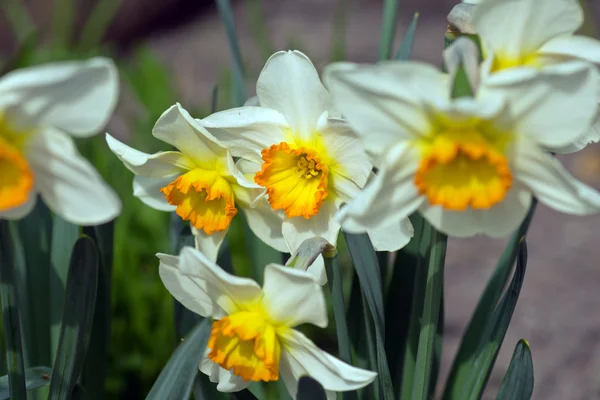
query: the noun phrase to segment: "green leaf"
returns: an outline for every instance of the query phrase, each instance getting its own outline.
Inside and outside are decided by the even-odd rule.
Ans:
[[[168,399],[186,399],[190,396],[195,378],[198,372],[198,367],[200,362],[204,356],[204,352],[209,336],[211,328],[211,321],[206,319],[201,322],[183,339],[181,344],[179,345],[158,377],[146,399],[149,400],[154,399],[159,400]]]
[[[89,235],[94,241],[99,253],[99,260],[97,292],[93,322],[93,327],[86,359],[83,371],[82,384],[88,399],[102,400],[106,398],[104,385],[108,367],[109,342],[111,329],[111,302],[113,261],[114,253],[114,236],[115,222],[111,221],[101,225],[83,228],[84,233]]]
[[[440,308],[442,300],[443,284],[443,271],[447,240],[446,236],[427,224],[424,230],[425,234],[429,234],[430,239],[428,245],[430,244],[429,251],[426,283],[420,335],[419,339],[411,399],[416,400],[424,400],[430,398],[429,394],[431,382],[431,377],[435,356],[435,346],[440,318]]]
[[[258,398],[252,394],[248,389],[244,389],[244,390],[237,392],[232,393],[232,398],[236,400],[255,400]]]
[[[394,59],[404,61],[411,59],[412,50],[414,42],[414,38],[417,26],[418,25],[419,13],[415,12],[412,20],[405,34],[401,44]]]
[[[379,46],[379,60],[387,60],[391,58],[391,56],[396,29],[396,25],[398,13],[398,0],[385,0],[384,4],[383,15],[382,28]]]
[[[522,339],[516,345],[509,367],[498,392],[497,400],[529,400],[532,396],[534,385],[534,376],[533,363],[529,344],[526,340]]]
[[[6,19],[20,44],[25,43],[32,34],[35,34],[37,28],[25,4],[22,0],[4,0],[0,2],[0,6]]]
[[[27,366],[44,365],[52,365],[50,333],[51,317],[50,282],[55,282],[59,279],[51,265],[52,217],[48,208],[39,198],[36,205],[30,214],[16,223],[17,237],[15,241],[16,249],[21,255],[23,262],[19,264],[20,284],[19,291],[23,294],[21,306],[24,348]]]
[[[526,234],[535,211],[537,201],[534,197],[527,215],[516,232],[512,236],[503,252],[493,273],[480,299],[462,338],[460,346],[452,365],[443,396],[444,400],[461,399],[463,386],[473,370],[473,361],[476,356],[485,328],[493,311],[497,304],[508,281],[519,250],[519,244]]]
[[[461,63],[458,67],[454,80],[451,93],[451,98],[473,97],[474,93],[470,83],[464,66]]]
[[[26,390],[34,390],[49,385],[52,370],[48,367],[41,366],[39,367],[34,367],[25,369],[25,380]],[[11,398],[9,387],[9,375],[0,376],[0,400],[6,400]]]
[[[393,386],[390,375],[385,352],[385,344],[383,335],[385,331],[385,326],[381,277],[377,257],[372,244],[367,234],[355,234],[343,233],[348,246],[366,303],[373,319],[374,341],[376,347],[377,359],[377,364],[374,366],[378,374],[379,388],[379,396],[386,400],[394,398]]]
[[[15,280],[14,268],[13,249],[8,221],[0,219],[0,297],[2,305],[2,311],[6,344],[6,358],[8,375],[8,379],[10,383],[10,398],[14,400],[27,400],[24,366],[21,337],[18,293]]]
[[[243,63],[239,48],[235,31],[235,24],[232,10],[230,0],[217,0],[217,5],[220,16],[225,26],[227,34],[230,49],[233,59],[233,77],[234,81],[233,104],[235,106],[242,106],[247,98],[247,93],[245,85],[244,70]]]
[[[304,376],[299,379],[298,385],[298,389],[296,399],[299,400],[327,400],[326,392],[319,382],[307,376]]]
[[[53,369],[51,381],[49,399],[60,399],[69,398],[73,389],[77,383],[82,372],[90,339],[94,314],[97,290],[99,261],[98,252],[92,239],[86,236],[82,236],[77,241],[73,250],[69,267],[60,336],[57,354]]]
[[[89,16],[81,32],[78,45],[81,49],[86,50],[92,48],[100,43],[122,4],[123,4],[123,0],[101,0],[96,3]]]
[[[68,272],[69,262],[69,258],[75,243],[79,236],[79,227],[69,222],[58,216],[54,216],[52,227],[51,258],[54,279],[52,279],[48,282],[49,286],[50,316],[51,324],[50,328],[51,340],[51,360],[55,359],[58,346],[61,324],[61,320],[64,304],[65,290]]]

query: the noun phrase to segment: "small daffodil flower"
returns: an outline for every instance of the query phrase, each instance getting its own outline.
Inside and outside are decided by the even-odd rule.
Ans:
[[[118,73],[112,61],[104,58],[95,58],[84,62],[59,62],[13,71],[0,78],[0,219],[21,219],[33,209],[38,193],[51,210],[69,222],[81,225],[93,225],[107,222],[115,218],[121,211],[121,201],[89,162],[80,155],[70,136],[80,138],[93,136],[106,125],[115,107],[118,97]]]
[[[595,93],[596,71],[584,63],[576,62],[565,64],[563,74],[532,76],[528,79],[507,80],[500,89],[481,88],[475,97],[451,98],[447,76],[427,64],[412,62],[387,62],[378,65],[334,64],[325,69],[325,80],[339,108],[362,139],[380,172],[364,192],[340,212],[344,228],[353,231],[361,231],[402,219],[417,210],[438,230],[453,236],[468,237],[480,233],[495,237],[505,236],[517,227],[524,217],[534,194],[542,203],[559,211],[580,215],[600,212],[600,193],[574,179],[545,148],[568,145],[588,129],[595,115]]]
[[[196,236],[196,245],[212,259],[216,260],[218,251],[233,218],[237,214],[239,205],[244,208],[250,226],[256,235],[281,251],[288,251],[279,231],[274,233],[270,225],[278,226],[279,219],[267,209],[261,208],[262,202],[258,201],[264,190],[257,184],[246,179],[236,166],[229,151],[178,104],[166,110],[156,123],[152,133],[155,137],[175,147],[178,151],[165,151],[150,155],[131,148],[108,134],[106,140],[110,148],[130,171],[135,174],[133,185],[134,195],[150,207],[164,211],[174,211],[184,220],[189,221]],[[269,224],[264,221],[271,218],[275,219],[275,223]],[[249,207],[256,202],[258,207]]]
[[[577,60],[600,64],[600,41],[574,33],[583,25],[584,12],[578,0],[481,0],[473,12],[471,23],[476,33],[480,36],[484,52],[484,84],[489,85],[502,85],[505,80],[521,76],[525,79],[534,70],[538,72],[550,71],[554,73],[562,71],[565,62]],[[600,112],[593,127],[567,146],[548,149],[555,152],[566,153],[579,150],[589,143],[600,141]],[[599,103],[600,96],[594,100]]]
[[[159,274],[164,284],[171,294],[188,309],[204,317],[214,319],[204,358],[199,365],[200,371],[207,375],[212,382],[218,383],[217,390],[224,392],[235,392],[243,389],[253,382],[283,380],[290,395],[296,399],[299,378],[307,375],[319,382],[326,390],[328,399],[336,399],[336,392],[354,390],[364,387],[374,380],[376,373],[351,366],[324,352],[294,327],[307,322],[322,328],[328,325],[325,299],[321,288],[310,275],[302,271],[274,264],[266,265],[264,272],[264,284],[262,288],[253,280],[234,276],[226,272],[194,248],[185,247],[179,257],[162,254],[157,255],[160,260]]]
[[[320,236],[335,245],[341,225],[334,217],[343,203],[349,201],[356,196],[372,176],[372,166],[359,141],[348,125],[332,107],[330,96],[322,84],[315,68],[306,55],[297,51],[282,51],[270,56],[257,81],[256,98],[246,106],[218,112],[199,121],[205,127],[238,157],[244,159],[245,171],[253,173],[254,182],[265,188],[270,206],[282,216],[281,227],[283,236],[291,252],[295,252],[303,241],[311,237]],[[368,232],[377,250],[397,250],[406,244],[412,235],[412,227],[407,220],[383,231],[378,229]]]

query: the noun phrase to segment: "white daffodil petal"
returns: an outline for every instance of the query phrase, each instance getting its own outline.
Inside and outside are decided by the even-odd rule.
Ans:
[[[578,35],[565,35],[563,36],[555,37],[544,44],[537,52],[542,55],[556,56],[583,59],[598,64],[600,63],[600,41],[590,37]]]
[[[340,224],[334,217],[337,211],[337,207],[334,201],[328,200],[324,200],[318,213],[309,219],[302,217],[285,218],[282,225],[282,233],[289,248],[292,253],[296,251],[305,240],[314,237],[321,237],[334,245],[336,244],[340,228]]]
[[[244,207],[243,211],[250,228],[256,236],[269,246],[280,252],[289,253],[290,251],[283,237],[282,228],[282,223],[284,216],[282,212],[272,209],[264,197],[262,200],[256,202],[253,207]]]
[[[476,210],[469,208],[464,211],[457,211],[447,210],[439,206],[434,206],[424,203],[421,208],[421,212],[428,222],[441,232],[457,237],[471,237],[481,233],[489,236],[498,238],[506,236],[517,228],[524,218],[528,210],[531,200],[531,194],[521,188],[508,191],[505,200],[489,209],[481,210]]]
[[[334,63],[325,69],[324,78],[336,105],[348,120],[357,134],[362,137],[365,150],[379,155],[399,140],[407,140],[420,137],[431,130],[429,118],[423,104],[423,99],[440,99],[448,96],[445,82],[441,73],[436,69],[428,64],[413,62],[392,62],[374,65],[362,65],[346,63]]]
[[[148,178],[140,176],[135,176],[133,180],[133,195],[138,198],[145,204],[157,210],[164,211],[175,211],[176,206],[169,204],[164,194],[160,190],[165,187],[177,178],[178,175],[169,176],[160,178]]]
[[[320,115],[331,108],[331,103],[329,95],[320,80],[317,71],[308,57],[299,51],[281,51],[272,55],[266,63],[258,79],[256,89],[258,98],[261,106],[275,110],[281,113],[285,118],[292,130],[293,134],[306,139],[311,135]]]
[[[227,162],[227,166],[229,174],[235,178],[238,185],[243,188],[247,189],[251,189],[258,190],[264,193],[265,189],[263,187],[255,183],[253,179],[250,179],[245,172],[239,169],[238,166],[244,163],[240,163],[241,159],[236,162],[233,159],[231,153],[227,152],[226,157]]]
[[[559,147],[553,147],[549,150],[559,154],[568,154],[573,153],[579,151],[584,148],[588,145],[592,143],[596,143],[600,141],[600,111],[597,115],[595,120],[590,129],[585,134],[581,136],[576,140],[565,146]]]
[[[202,316],[220,318],[228,314],[218,307],[210,297],[205,287],[204,283],[200,278],[183,274],[179,267],[180,261],[180,257],[158,253],[156,256],[160,259],[159,270],[159,275],[163,283],[168,290],[178,302],[191,311]]]
[[[317,130],[321,135],[330,157],[334,160],[334,164],[330,165],[330,170],[332,174],[341,175],[355,182],[358,186],[363,187],[366,183],[373,167],[358,138],[345,120],[328,118],[328,114],[324,113],[320,118]]]
[[[366,232],[381,226],[393,223],[399,223],[419,207],[424,200],[414,183],[414,176],[419,166],[418,155],[412,151],[409,144],[402,143],[389,151],[386,155],[383,165],[378,173],[359,195],[340,211],[338,217],[342,222],[344,230],[357,233]]]
[[[379,226],[373,229],[366,230],[374,248],[378,251],[396,251],[404,247],[414,235],[414,228],[407,217],[398,223],[388,224]]]
[[[345,363],[321,350],[311,341],[301,333],[295,330],[288,330],[281,337],[283,348],[281,358],[282,366],[288,367],[297,384],[300,377],[307,375],[319,382],[326,390],[333,391],[346,391],[359,389],[371,383],[375,378],[377,373],[358,368]]]
[[[211,261],[215,262],[218,257],[219,250],[227,233],[228,229],[220,231],[215,231],[210,235],[206,234],[203,229],[198,229],[192,226],[191,229],[195,239],[195,247],[200,251]]]
[[[24,217],[30,213],[33,209],[36,203],[37,199],[37,193],[33,190],[29,195],[29,196],[25,203],[17,207],[16,207],[2,211],[0,211],[0,219],[16,220]]]
[[[491,94],[506,96],[509,106],[508,113],[510,119],[516,122],[515,131],[522,135],[530,137],[548,149],[560,148],[571,144],[589,132],[589,128],[597,114],[597,97],[598,73],[592,65],[584,62],[570,62],[554,66],[550,72],[536,75],[532,75],[530,79],[515,79],[509,84],[507,79],[504,84],[495,84],[482,88],[482,96]],[[501,75],[508,76],[511,71],[506,71]]]
[[[203,288],[216,305],[222,309],[229,315],[239,310],[240,305],[244,305],[250,303],[258,301],[262,295],[261,289],[253,279],[238,277],[228,273],[213,262],[197,249],[190,247],[184,247],[181,252],[180,257],[179,270],[185,275],[198,278],[203,282]]]
[[[192,161],[182,153],[173,151],[163,152],[159,152],[151,155],[134,149],[119,141],[107,133],[105,138],[110,149],[124,164],[134,174],[152,178],[158,178],[175,174],[180,174],[195,167]]]
[[[326,305],[322,288],[315,281],[313,276],[303,271],[275,264],[268,264],[264,269],[263,300],[263,305],[268,310],[268,314],[272,320],[292,328],[303,323],[310,323],[324,329],[328,323]]]
[[[71,138],[64,133],[48,129],[35,136],[28,151],[28,159],[35,174],[37,187],[42,197],[51,210],[70,222],[81,225],[98,225],[109,221],[117,217],[121,211],[121,202],[115,193],[103,180],[91,164],[79,154]]]
[[[289,128],[285,118],[278,111],[263,107],[239,107],[215,113],[199,121],[203,126],[231,151],[234,156],[246,158],[258,162],[262,162],[261,151],[273,145],[284,141],[284,131]]]
[[[51,126],[79,137],[86,137],[95,134],[107,123],[116,105],[119,86],[117,69],[109,58],[94,58],[84,62],[67,62],[53,63],[14,71],[4,76],[0,81],[0,97],[8,99],[16,107],[11,111],[19,113],[19,118],[31,125]]]
[[[214,383],[218,383],[217,390],[221,392],[236,392],[245,389],[253,381],[249,380],[244,382],[244,379],[221,367],[208,358],[208,354],[210,353],[210,349],[205,349],[205,356],[201,361],[199,367],[200,371],[208,376],[210,381]]]
[[[597,191],[573,178],[556,159],[549,154],[543,152],[532,145],[521,142],[517,149],[517,157],[515,161],[516,177],[524,184],[530,188],[541,202],[558,211],[578,215],[588,215],[600,211],[600,195]]]
[[[163,113],[154,126],[152,133],[155,137],[174,146],[188,157],[199,167],[203,167],[207,169],[211,169],[218,157],[225,154],[226,150],[199,122],[192,118],[189,114],[180,104],[175,104]]]
[[[557,0],[550,3],[546,0],[488,0],[480,3],[475,9],[472,19],[472,24],[484,43],[490,46],[492,51],[506,57],[515,58],[534,51],[551,39],[559,36],[572,34],[580,27],[583,21],[583,12],[578,2],[569,0]]]

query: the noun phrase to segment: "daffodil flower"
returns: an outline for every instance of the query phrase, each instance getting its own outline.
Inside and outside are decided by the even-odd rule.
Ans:
[[[113,111],[118,97],[118,73],[111,59],[96,58],[83,62],[61,62],[12,71],[0,79],[0,219],[20,219],[30,213],[36,202],[38,192],[51,210],[72,223],[83,225],[92,225],[108,222],[120,213],[122,203],[89,162],[80,155],[70,135],[79,138],[92,136],[105,126]]]
[[[264,284],[262,288],[253,280],[234,276],[226,272],[194,248],[185,247],[179,257],[163,254],[156,254],[160,260],[159,274],[164,284],[174,297],[188,309],[204,317],[214,319],[205,355],[199,366],[201,372],[209,376],[210,381],[218,383],[217,390],[224,392],[241,391],[254,381],[275,381],[282,379],[291,396],[295,398],[300,377],[307,375],[318,381],[326,390],[328,399],[336,399],[335,392],[353,390],[366,386],[374,380],[376,373],[351,366],[319,349],[312,341],[293,328],[306,322],[324,328],[328,324],[325,299],[321,288],[309,273],[275,264],[266,265],[264,272]]]
[[[196,235],[196,245],[211,258],[215,260],[220,246],[233,218],[238,212],[238,206],[243,207],[250,226],[258,236],[280,251],[288,251],[280,232],[273,231],[269,219],[279,219],[266,207],[261,207],[260,196],[265,192],[260,186],[246,179],[236,166],[232,157],[228,150],[185,111],[178,103],[165,111],[156,123],[152,133],[155,137],[175,147],[179,151],[165,151],[150,155],[131,148],[108,134],[106,138],[109,147],[135,176],[133,184],[134,195],[150,207],[164,211],[174,211],[184,220],[189,221]],[[254,208],[250,206],[254,203],[258,204]]]
[[[500,85],[504,80],[503,74],[511,74],[515,76],[526,76],[531,72],[521,70],[525,68],[541,71],[549,70],[554,72],[562,70],[564,62],[576,60],[588,61],[596,64],[600,64],[600,41],[574,33],[583,25],[584,13],[578,0],[483,0],[478,3],[473,13],[471,24],[483,43],[485,59],[484,63],[486,75],[484,81],[486,85]],[[593,127],[567,146],[548,149],[555,152],[566,153],[579,150],[589,143],[600,141],[600,112]],[[600,96],[594,100],[600,102]]]
[[[332,107],[330,96],[320,81],[317,71],[307,56],[297,51],[282,51],[271,56],[258,78],[256,90],[258,96],[249,105],[216,113],[199,121],[230,150],[234,156],[243,158],[245,172],[254,173],[254,181],[265,188],[271,207],[282,214],[281,231],[291,252],[295,252],[303,241],[319,235],[335,245],[341,225],[334,217],[341,205],[356,196],[372,175],[372,166],[359,141],[348,125]],[[401,224],[391,225],[385,230],[377,229],[368,232],[377,250],[397,250],[406,244],[412,235],[412,227],[407,220]]]
[[[595,115],[595,92],[596,72],[585,63],[575,62],[564,64],[562,73],[553,75],[531,76],[526,80],[506,75],[502,86],[494,89],[482,88],[475,98],[465,97],[451,100],[448,78],[432,66],[421,63],[386,62],[378,65],[334,64],[326,69],[325,80],[339,108],[362,139],[379,170],[378,175],[362,194],[340,212],[344,228],[353,231],[360,231],[399,220],[417,210],[437,229],[450,235],[466,237],[481,233],[495,237],[503,236],[515,229],[524,217],[534,194],[542,203],[559,211],[580,215],[600,212],[600,194],[574,179],[554,157],[543,150],[548,147],[566,146],[588,129]]]

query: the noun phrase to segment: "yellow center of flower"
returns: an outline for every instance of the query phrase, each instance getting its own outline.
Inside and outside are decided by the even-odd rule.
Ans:
[[[205,170],[196,168],[178,177],[172,182],[161,190],[170,204],[177,206],[176,212],[183,220],[189,220],[198,230],[203,229],[209,236],[215,231],[222,231],[228,228],[233,217],[238,213],[235,206],[233,190],[230,183],[215,171]]]
[[[207,346],[210,350],[209,358],[226,370],[233,369],[233,373],[247,381],[274,381],[279,379],[279,365],[281,353],[281,346],[277,333],[278,327],[270,322],[261,311],[240,311],[213,322],[211,333]]]
[[[288,143],[283,142],[262,151],[262,170],[256,173],[255,178],[256,183],[266,188],[269,201],[273,209],[283,209],[288,217],[302,216],[307,219],[317,214],[323,202],[328,195],[328,179],[329,169],[327,165],[321,162],[316,151],[310,148],[302,146],[292,148]]]
[[[496,72],[507,69],[518,67],[528,67],[539,68],[543,66],[542,60],[540,58],[534,51],[530,53],[524,54],[517,57],[513,56],[507,56],[501,53],[495,53],[493,62],[491,68],[491,72]]]
[[[415,177],[415,183],[421,194],[426,196],[430,204],[439,205],[447,209],[459,211],[470,207],[474,209],[487,209],[502,201],[505,197],[512,184],[512,175],[509,165],[509,161],[504,152],[506,144],[506,137],[495,138],[487,136],[482,132],[469,126],[467,130],[455,129],[441,132],[429,140],[423,147],[423,156],[418,170]]]
[[[23,151],[27,141],[31,136],[31,132],[24,132],[14,128],[4,117],[3,113],[0,111],[0,212],[6,210],[17,207],[25,203],[33,189],[34,181],[34,176],[29,164],[24,156]]]

